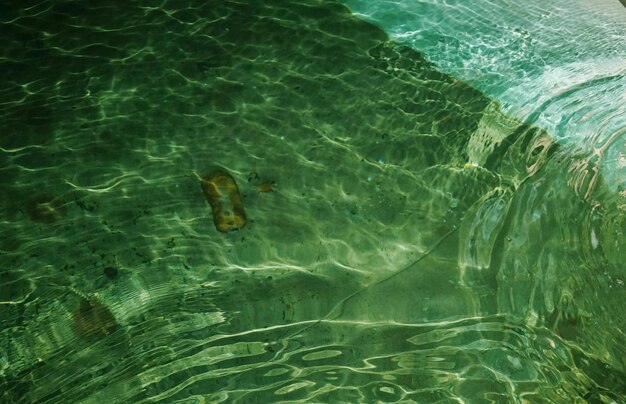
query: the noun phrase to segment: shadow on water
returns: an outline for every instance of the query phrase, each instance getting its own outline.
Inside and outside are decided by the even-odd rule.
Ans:
[[[1,29],[11,37],[6,64],[12,84],[0,94],[3,135],[1,141],[4,179],[0,285],[0,390],[6,402],[104,402],[114,397],[121,402],[370,402],[467,400],[501,402],[622,401],[626,395],[623,309],[624,196],[598,173],[594,145],[560,145],[544,130],[501,113],[498,104],[467,84],[437,70],[420,52],[389,40],[384,33],[334,2],[267,1],[259,2],[210,1],[197,5],[126,6],[125,12],[76,2],[44,3],[4,14]],[[199,183],[212,165],[224,167],[241,196],[248,220],[239,232],[217,232]],[[604,148],[619,148],[620,132]]]

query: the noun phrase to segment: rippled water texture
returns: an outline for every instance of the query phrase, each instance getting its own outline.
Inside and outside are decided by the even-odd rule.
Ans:
[[[470,3],[462,0],[343,0],[355,12],[380,26],[396,40],[417,48],[440,69],[466,81],[500,102],[503,111],[548,130],[553,138],[562,143],[573,144],[592,142],[603,142],[626,127],[626,8],[617,0],[553,0],[505,1],[477,0]],[[611,181],[618,181],[613,163],[598,165],[604,176]]]
[[[501,105],[470,85],[438,69],[420,52],[392,41],[380,29],[358,18],[336,2],[270,0],[246,3],[233,1],[143,3],[103,7],[68,1],[3,6],[0,27],[5,47],[0,65],[6,85],[0,89],[0,179],[2,207],[0,287],[0,401],[13,403],[76,402],[420,402],[618,402],[626,400],[624,277],[625,246],[624,129],[609,125],[585,144],[567,142],[547,128],[506,115]],[[221,233],[215,227],[200,181],[217,168],[230,172],[241,193],[247,221],[241,231]]]

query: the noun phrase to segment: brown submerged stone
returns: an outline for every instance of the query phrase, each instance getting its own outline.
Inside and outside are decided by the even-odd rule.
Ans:
[[[272,192],[276,183],[273,181],[266,181],[257,186],[257,191],[263,193]]]
[[[104,305],[96,300],[82,298],[73,312],[73,324],[75,329],[78,334],[84,337],[102,337],[109,334],[114,331],[118,325],[116,320],[111,311]]]
[[[219,169],[214,171],[205,178],[201,180],[201,187],[206,198],[212,209],[214,223],[217,229],[221,232],[226,232],[243,228],[246,223],[246,216],[244,211],[242,199],[235,181],[231,175],[222,169]]]

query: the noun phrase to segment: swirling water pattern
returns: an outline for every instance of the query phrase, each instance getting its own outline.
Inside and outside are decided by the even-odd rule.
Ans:
[[[454,0],[432,0],[418,1],[388,0],[378,1],[346,0],[342,1],[360,15],[385,29],[394,39],[419,49],[439,68],[468,82],[498,101],[504,111],[525,121],[539,125],[550,132],[553,139],[582,147],[604,142],[617,133],[621,139],[626,126],[626,49],[623,39],[626,35],[626,9],[616,0],[580,1],[558,0],[547,3],[537,0],[523,2],[478,0],[470,3]],[[618,182],[623,173],[615,170],[618,152],[599,163],[599,168],[610,183]]]
[[[8,85],[0,91],[2,218],[0,300],[0,391],[5,402],[448,402],[456,400],[506,402],[621,401],[625,396],[624,373],[623,255],[624,197],[608,177],[594,168],[598,159],[545,130],[503,114],[501,106],[464,82],[439,71],[417,51],[393,42],[379,29],[359,19],[336,2],[266,1],[247,4],[235,1],[132,3],[109,7],[73,1],[45,1],[4,7],[0,26],[7,45],[1,63]],[[240,232],[221,234],[215,230],[198,179],[217,165],[228,169],[239,184],[250,221]],[[613,153],[620,132],[613,138],[598,138],[600,152]],[[259,182],[275,181],[274,192],[257,192]]]

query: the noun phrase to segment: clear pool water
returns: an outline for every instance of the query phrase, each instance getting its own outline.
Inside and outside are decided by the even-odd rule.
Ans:
[[[75,1],[34,1],[2,6],[0,30],[5,46],[0,61],[5,84],[0,90],[0,221],[0,401],[9,403],[394,402],[624,402],[626,393],[624,229],[626,225],[624,91],[623,6],[606,1],[578,14],[583,4],[503,7],[481,1],[471,11],[456,2],[347,2],[353,11],[334,1],[263,0],[258,2],[212,1],[130,2],[107,6]],[[240,231],[218,232],[200,182],[218,168],[228,171],[238,185],[248,222]],[[574,16],[583,35],[559,49],[555,38],[568,38]],[[546,12],[545,24],[534,17]]]
[[[480,0],[471,2],[452,0],[385,0],[381,1],[347,0],[343,2],[360,16],[380,26],[396,40],[418,49],[441,69],[470,83],[500,103],[504,111],[523,120],[537,124],[549,131],[552,137],[562,143],[575,144],[603,141],[626,127],[626,48],[623,39],[626,35],[626,8],[616,0],[578,1],[559,0],[548,2],[534,0],[525,2]],[[599,164],[604,176],[612,182],[619,181],[614,165]]]

